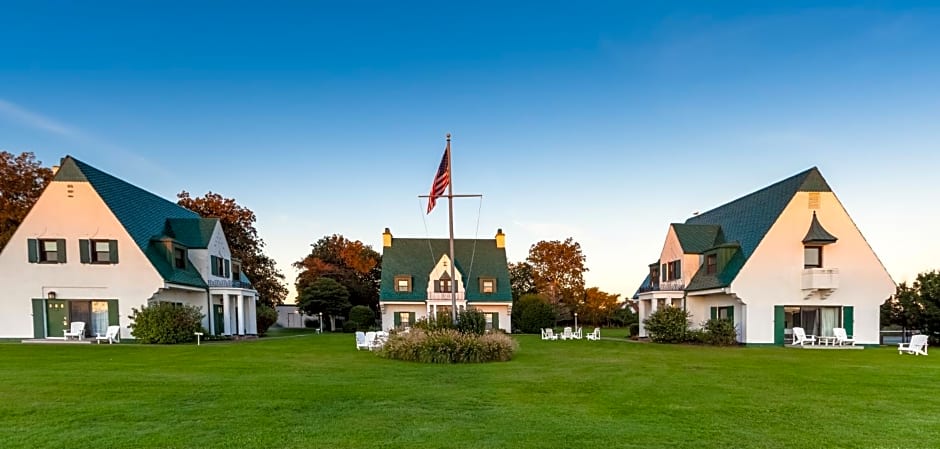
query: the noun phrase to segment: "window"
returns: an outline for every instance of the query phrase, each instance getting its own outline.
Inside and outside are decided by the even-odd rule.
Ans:
[[[54,263],[58,262],[58,253],[59,249],[57,240],[39,240],[39,262],[50,262]]]
[[[108,240],[91,240],[91,261],[95,263],[110,263],[111,245]]]
[[[232,280],[240,280],[240,275],[241,269],[240,262],[237,262],[233,261],[232,264]]]
[[[180,269],[186,269],[186,250],[182,248],[174,248],[174,264],[175,268]]]
[[[220,257],[216,257],[215,259],[216,265],[215,271],[217,274],[217,276],[224,277],[225,271],[225,264],[226,260],[225,259]]]
[[[480,292],[484,294],[490,294],[495,293],[496,289],[496,280],[493,278],[480,278]]]
[[[395,292],[412,292],[411,285],[411,276],[396,276],[394,279],[395,285]]]
[[[449,279],[441,279],[439,282],[440,288],[440,292],[446,293],[450,293],[451,291],[451,280]]]
[[[822,247],[816,246],[805,246],[804,249],[804,268],[822,268]]]
[[[706,274],[717,274],[717,254],[711,254],[706,256]]]
[[[661,273],[661,281],[665,282],[669,280],[668,276],[667,275],[668,273],[667,268],[667,264],[663,263],[661,266],[660,275]]]
[[[650,267],[650,280],[651,286],[655,286],[659,284],[660,276],[660,269],[658,264],[654,264],[654,265]]]
[[[676,280],[681,278],[681,265],[680,260],[675,260],[662,265],[663,275],[663,281],[669,281]]]

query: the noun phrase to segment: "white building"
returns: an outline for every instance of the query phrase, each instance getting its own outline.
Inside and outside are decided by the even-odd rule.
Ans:
[[[122,338],[133,338],[129,328],[131,311],[154,302],[171,302],[196,306],[204,312],[203,325],[211,334],[240,335],[256,334],[256,292],[233,259],[218,219],[206,218],[70,157],[65,157],[52,180],[0,254],[0,283],[5,287],[0,302],[0,338],[60,338],[73,320],[85,322],[87,336],[105,332],[108,325],[120,325]]]
[[[815,167],[714,209],[670,226],[659,258],[649,266],[649,273],[634,298],[638,303],[641,337],[648,336],[642,321],[658,309],[667,306],[682,307],[689,311],[694,326],[714,317],[732,318],[738,330],[738,341],[750,344],[785,344],[792,340],[792,327],[802,327],[810,334],[831,336],[833,327],[844,327],[860,344],[878,344],[880,331],[880,305],[895,293],[895,284],[834,193]]]

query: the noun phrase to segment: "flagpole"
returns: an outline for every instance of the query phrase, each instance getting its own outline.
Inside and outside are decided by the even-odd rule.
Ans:
[[[456,292],[457,284],[456,279],[454,241],[454,224],[453,203],[454,199],[453,190],[452,158],[451,149],[451,134],[447,132],[446,137],[447,141],[446,146],[446,151],[448,159],[447,170],[448,168],[448,195],[449,217],[449,251],[451,262],[451,271],[450,275],[451,279],[452,319],[453,324],[457,322]]]

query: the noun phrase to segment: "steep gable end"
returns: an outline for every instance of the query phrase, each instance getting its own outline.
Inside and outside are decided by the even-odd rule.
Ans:
[[[686,254],[699,254],[708,249],[722,242],[723,238],[720,226],[716,225],[696,225],[677,223],[672,224],[672,225],[683,251]]]

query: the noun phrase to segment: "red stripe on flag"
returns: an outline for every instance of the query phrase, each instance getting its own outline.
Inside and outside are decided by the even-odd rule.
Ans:
[[[429,195],[429,199],[427,213],[429,214],[435,206],[437,197],[443,196],[450,181],[449,176],[449,153],[448,155],[449,148],[446,147],[438,170],[432,183],[432,186]]]

